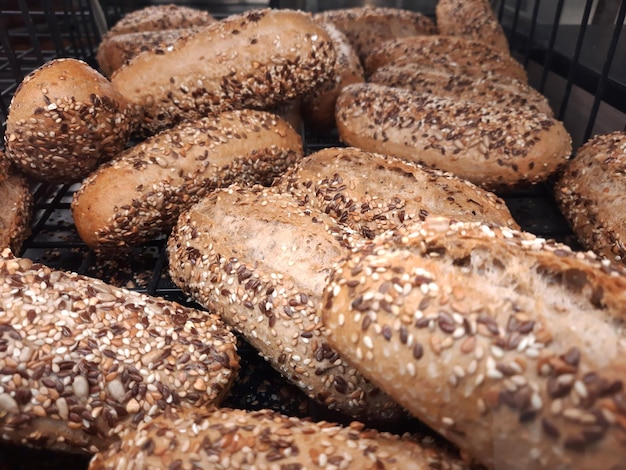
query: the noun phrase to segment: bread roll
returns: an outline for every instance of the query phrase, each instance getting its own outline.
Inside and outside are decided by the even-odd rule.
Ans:
[[[182,214],[168,241],[169,267],[172,280],[185,292],[204,307],[221,315],[224,321],[242,334],[251,345],[283,375],[298,386],[310,397],[330,409],[361,420],[393,422],[405,416],[403,410],[344,362],[326,343],[327,333],[318,316],[322,292],[333,264],[346,255],[351,245],[350,234],[324,213],[301,205],[291,197],[268,188],[240,188],[235,186],[214,192]]]
[[[109,34],[114,35],[152,31],[162,31],[174,29],[183,29],[206,26],[217,21],[209,12],[184,6],[172,4],[164,4],[160,5],[153,5],[138,9],[127,14],[110,28]]]
[[[333,24],[346,35],[362,62],[377,47],[385,41],[396,38],[435,33],[436,29],[434,22],[427,16],[419,12],[387,7],[376,7],[367,6],[361,7],[328,10],[315,15],[316,20]]]
[[[443,97],[373,84],[356,84],[345,87],[337,101],[336,120],[341,140],[349,145],[373,152],[392,155],[450,172],[487,189],[500,190],[542,181],[565,164],[571,152],[571,138],[560,121],[522,108],[510,109]]]
[[[10,168],[10,163],[6,158],[3,152],[0,149],[0,201],[2,201],[2,206],[0,209],[0,251],[8,247],[15,253],[19,253],[24,242],[30,234],[30,223],[32,215],[33,203],[33,198],[26,180],[23,176],[13,173]]]
[[[144,112],[142,125],[145,132],[155,132],[184,120],[192,120],[202,116],[227,110],[252,107],[262,109],[299,97],[315,89],[332,76],[335,52],[331,41],[324,29],[315,23],[310,15],[303,12],[288,10],[254,9],[238,15],[233,15],[206,28],[166,49],[159,49],[139,55],[128,64],[117,70],[112,77],[113,84],[125,97]]]
[[[91,174],[74,194],[71,209],[76,227],[81,238],[90,248],[111,252],[122,247],[137,246],[168,232],[181,212],[215,188],[227,186],[234,182],[271,184],[272,180],[302,157],[301,137],[282,118],[262,111],[243,110],[225,112],[215,116],[181,124],[163,132],[127,150],[114,160]]]
[[[8,178],[11,168],[11,164],[10,160],[6,157],[5,153],[0,148],[0,183],[6,179]]]
[[[427,168],[392,157],[366,152],[356,148],[328,148],[310,155],[285,173],[274,185],[279,191],[290,193],[304,205],[315,208],[331,216],[339,223],[345,224],[366,238],[371,238],[410,220],[421,220],[430,215],[443,215],[458,220],[485,221],[519,229],[504,201],[491,192],[485,191],[466,181],[449,174]]]
[[[598,260],[590,253],[574,253],[566,246],[505,228],[496,228],[478,223],[458,223],[435,217],[380,237],[354,251],[351,257],[334,271],[324,296],[323,321],[331,333],[328,340],[347,360],[419,418],[493,470],[621,468],[626,460],[626,413],[624,388],[626,341],[623,318],[626,307],[626,271]]]
[[[469,468],[452,454],[434,446],[428,439],[416,440],[407,435],[400,436],[362,428],[362,424],[355,422],[346,427],[325,421],[313,422],[283,415],[268,410],[248,411],[225,408],[221,409],[169,414],[143,426],[95,457],[90,463],[89,470],[157,469],[166,468],[259,469],[263,468],[298,469],[312,468],[345,469],[349,468],[360,469],[394,468],[410,470],[434,469],[445,470],[464,469]]]
[[[626,215],[622,212],[626,206],[626,132],[619,131],[610,134],[594,136],[577,150],[575,158],[571,159],[557,182],[555,189],[555,197],[559,206],[582,245],[600,255],[617,262],[626,263],[626,229],[624,222]]]
[[[68,58],[51,60],[28,75],[21,83],[12,98],[6,124],[5,143],[7,155],[22,172],[36,179],[50,182],[69,183],[79,181],[100,164],[120,152],[127,144],[133,125],[133,115],[125,98],[115,90],[107,79],[83,61]]]
[[[365,68],[366,76],[370,76],[379,68],[388,64],[401,65],[408,63],[416,63],[424,65],[433,65],[451,70],[462,66],[464,71],[473,75],[484,76],[485,74],[504,75],[518,80],[527,84],[527,74],[523,66],[509,55],[482,42],[459,36],[439,35],[423,35],[402,38],[386,41],[370,53],[365,61]]]
[[[160,299],[108,285],[101,281],[66,272],[53,270],[24,258],[13,258],[6,249],[0,257],[0,377],[2,385],[0,392],[0,429],[3,441],[73,452],[91,453],[104,449],[140,422],[148,422],[172,407],[201,407],[220,402],[229,389],[238,369],[238,359],[233,335],[217,316]]]

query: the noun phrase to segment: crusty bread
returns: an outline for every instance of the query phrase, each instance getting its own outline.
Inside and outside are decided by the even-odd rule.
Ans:
[[[317,468],[340,469],[368,469],[393,468],[407,470],[459,470],[469,468],[454,455],[435,446],[427,439],[417,440],[407,435],[401,436],[365,429],[361,423],[355,422],[345,427],[326,421],[314,422],[286,416],[268,410],[250,411],[223,408],[211,410],[188,412],[174,412],[141,426],[105,451],[96,455],[90,463],[89,470],[140,470],[169,468],[256,469],[298,469]]]
[[[378,68],[389,64],[402,65],[408,63],[417,63],[425,65],[433,65],[453,70],[457,67],[463,67],[464,71],[475,75],[496,74],[508,76],[524,83],[528,81],[527,74],[523,66],[509,55],[482,42],[461,36],[439,35],[423,35],[402,38],[386,41],[370,53],[365,61],[365,68],[366,76],[372,75]]]
[[[371,238],[410,220],[421,220],[430,215],[443,215],[457,220],[474,221],[485,221],[514,228],[519,228],[503,200],[497,196],[451,174],[431,169],[393,157],[371,153],[355,148],[328,148],[310,155],[288,171],[273,184],[279,191],[289,193],[306,206],[314,207],[327,214],[359,233],[365,238]]]
[[[144,113],[141,123],[144,132],[153,133],[182,121],[226,110],[252,107],[262,109],[299,97],[315,89],[332,76],[335,53],[332,43],[325,30],[315,22],[310,14],[292,10],[253,9],[241,14],[234,15],[204,28],[197,33],[178,41],[170,48],[153,50],[139,55],[113,74],[112,82],[121,93]]]
[[[0,208],[0,251],[5,248],[10,248],[15,254],[19,253],[25,240],[30,234],[30,224],[32,216],[33,204],[33,197],[30,191],[26,178],[20,175],[9,172],[1,178],[2,172],[0,170],[0,200],[3,204]],[[0,162],[2,159],[2,153],[0,150]]]
[[[361,420],[392,422],[404,416],[403,412],[390,398],[366,381],[326,344],[327,333],[318,316],[322,292],[333,264],[346,255],[352,243],[350,234],[324,213],[302,205],[290,196],[264,187],[244,188],[235,186],[213,192],[181,215],[168,240],[169,267],[172,280],[185,292],[206,308],[217,313],[252,345],[283,375],[302,389],[311,398],[333,410]]]
[[[626,263],[626,227],[624,223],[626,215],[623,211],[626,205],[626,134],[623,130],[609,134],[594,136],[577,150],[575,157],[569,161],[555,187],[555,197],[559,206],[572,228],[579,241],[587,248],[614,261]]]
[[[131,12],[125,15],[109,29],[109,34],[113,35],[152,31],[162,31],[174,29],[184,29],[204,26],[213,23],[217,21],[209,12],[202,10],[174,4],[161,4],[148,6]]]
[[[437,217],[390,232],[356,249],[348,260],[336,268],[325,292],[322,317],[331,334],[328,340],[347,360],[419,418],[493,470],[621,468],[626,461],[625,432],[626,411],[624,390],[626,339],[623,314],[626,309],[626,270],[599,260],[590,253],[575,253],[566,246],[522,233],[478,223],[456,223]]]
[[[367,6],[361,7],[328,10],[315,14],[315,20],[332,23],[344,33],[362,62],[377,47],[385,41],[396,38],[435,33],[436,27],[433,21],[428,17],[420,12],[388,7],[376,7]]]
[[[137,246],[168,232],[181,212],[200,199],[210,190],[230,185],[234,182],[271,184],[274,179],[303,156],[301,138],[287,122],[275,115],[260,111],[231,111],[185,123],[164,131],[125,151],[117,158],[97,170],[85,179],[74,195],[71,207],[76,227],[81,238],[89,247],[102,251],[113,251],[125,246]]]
[[[543,181],[565,164],[571,152],[571,138],[561,122],[542,114],[521,108],[510,109],[456,99],[432,96],[428,93],[419,93],[408,90],[368,83],[350,85],[344,89],[337,100],[336,121],[341,140],[349,145],[373,152],[392,155],[447,171],[487,189],[504,189]]]
[[[133,126],[133,115],[125,98],[117,92],[106,78],[83,61],[68,58],[51,60],[28,75],[21,83],[12,98],[6,124],[5,143],[7,155],[22,172],[38,180],[66,183],[79,181],[100,164],[120,152],[127,145]]]
[[[9,159],[7,158],[5,153],[0,148],[0,183],[6,179],[7,179],[10,173],[11,169],[11,163]]]
[[[25,258],[14,258],[7,249],[0,255],[0,375],[2,386],[0,393],[0,431],[4,441],[67,451],[92,453],[104,449],[140,422],[149,422],[170,407],[201,407],[220,403],[229,390],[238,369],[235,337],[216,315],[179,305],[166,300],[110,286],[101,281],[72,273],[54,270]]]
[[[466,73],[466,70],[452,71],[416,63],[409,63],[397,66],[392,63],[380,68],[369,77],[369,82],[388,86],[404,88],[419,92],[426,92],[432,95],[459,99],[514,109],[520,107],[525,107],[535,112],[541,112],[553,118],[554,113],[546,97],[530,86],[508,76],[491,74],[483,76],[475,76]]]

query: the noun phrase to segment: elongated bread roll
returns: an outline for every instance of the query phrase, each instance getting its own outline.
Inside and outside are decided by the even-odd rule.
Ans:
[[[283,375],[302,389],[311,398],[332,409],[361,420],[395,421],[404,413],[391,399],[369,383],[328,346],[326,339],[327,333],[318,315],[323,290],[333,264],[346,255],[351,245],[350,234],[324,213],[305,207],[289,195],[281,194],[270,188],[234,188],[217,190],[182,214],[168,241],[169,267],[172,280],[185,292],[206,308],[219,314],[253,346]]]
[[[614,261],[626,263],[626,230],[624,209],[626,205],[626,132],[615,132],[610,134],[594,136],[577,150],[576,155],[568,164],[555,187],[555,197],[559,206],[580,242],[587,248]]]
[[[231,109],[250,108],[266,108],[301,96],[313,90],[332,77],[335,51],[326,31],[313,20],[311,15],[299,11],[287,10],[255,9],[222,20],[185,39],[177,41],[174,46],[141,54],[113,74],[112,81],[121,94],[144,111],[142,125],[146,132],[154,132],[182,121]]]
[[[113,35],[142,32],[151,31],[161,31],[173,29],[184,29],[204,26],[213,23],[217,21],[209,12],[202,10],[174,4],[164,4],[160,5],[151,5],[131,12],[125,15],[109,29],[109,34]]]
[[[626,394],[624,390],[626,339],[623,314],[626,308],[626,272],[589,254],[572,252],[568,247],[527,234],[477,223],[455,223],[443,218],[428,218],[425,222],[402,228],[361,246],[346,262],[337,267],[325,292],[322,318],[331,333],[328,340],[346,359],[428,425],[456,443],[462,449],[492,469],[539,469],[592,468],[621,469],[626,461]]]
[[[368,151],[392,155],[450,172],[487,189],[503,189],[542,181],[565,164],[571,152],[571,138],[560,121],[522,108],[510,109],[455,99],[433,96],[429,94],[368,83],[350,85],[343,90],[337,101],[336,118],[340,138],[345,143]]]
[[[2,386],[0,392],[0,431],[3,439],[22,445],[29,445],[74,452],[92,453],[104,449],[139,422],[148,422],[172,407],[203,407],[212,403],[219,404],[230,388],[238,368],[235,337],[217,316],[160,299],[108,285],[99,280],[52,269],[23,258],[13,258],[6,249],[0,257],[0,375]]]
[[[100,250],[114,250],[123,246],[139,245],[169,231],[182,211],[200,199],[210,190],[237,182],[269,184],[302,156],[301,138],[290,125],[276,115],[260,111],[244,110],[225,112],[219,115],[181,124],[154,136],[121,154],[118,158],[100,168],[88,177],[74,195],[71,207],[76,227],[81,238],[89,247]]]
[[[476,221],[485,221],[514,228],[519,228],[503,200],[497,196],[451,174],[434,170],[396,158],[367,152],[356,148],[328,148],[310,155],[284,174],[274,185],[280,191],[289,193],[307,206],[314,207],[336,219],[338,223],[345,224],[366,238],[371,238],[410,220],[422,220],[430,215],[443,215],[457,220]]]

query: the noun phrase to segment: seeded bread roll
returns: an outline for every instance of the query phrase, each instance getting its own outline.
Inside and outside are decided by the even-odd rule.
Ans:
[[[626,132],[615,132],[610,134],[595,136],[578,149],[575,157],[569,162],[555,187],[555,197],[559,206],[580,242],[587,248],[614,261],[626,263],[626,232],[624,208],[626,204]]]
[[[438,0],[435,11],[436,20],[439,33],[446,35],[459,35],[483,42],[508,54],[509,48],[508,40],[500,23],[491,5],[488,0]]]
[[[11,164],[10,160],[6,157],[5,153],[0,148],[0,183],[7,179],[10,173],[11,169]]]
[[[314,207],[334,218],[337,222],[345,224],[366,238],[371,238],[410,220],[421,220],[432,214],[443,215],[457,220],[486,221],[514,228],[519,228],[509,211],[504,201],[495,195],[453,175],[406,162],[397,158],[363,151],[356,148],[328,148],[310,155],[288,171],[274,185],[279,191],[289,193],[306,206]]]
[[[141,54],[116,71],[112,77],[113,84],[128,100],[144,111],[142,123],[144,132],[156,132],[179,122],[222,111],[249,107],[263,109],[305,95],[332,77],[335,52],[331,41],[324,29],[313,21],[311,15],[299,11],[285,10],[256,9],[240,14],[231,16],[205,28],[190,37],[177,41],[173,47],[155,50]]]
[[[52,60],[32,72],[21,82],[12,98],[6,124],[5,143],[7,155],[22,172],[36,179],[51,182],[69,183],[79,181],[100,164],[120,152],[127,144],[133,125],[131,109],[124,97],[116,91],[107,79],[84,62],[70,58]]]
[[[376,7],[367,6],[351,8],[328,10],[315,15],[316,20],[333,24],[346,35],[362,62],[377,47],[385,41],[396,38],[436,33],[435,23],[428,17],[419,12],[387,7]]]
[[[626,397],[624,390],[626,339],[623,316],[626,305],[626,272],[587,253],[575,253],[564,245],[505,228],[495,228],[479,223],[456,223],[436,217],[380,237],[354,251],[350,259],[337,267],[325,292],[322,319],[332,333],[328,341],[356,367],[420,419],[492,469],[541,469],[592,468],[621,469],[626,461],[625,437]]]
[[[396,65],[392,63],[380,68],[369,78],[368,82],[394,87],[399,87],[418,92],[430,93],[432,95],[459,99],[514,109],[520,107],[524,107],[534,112],[543,113],[552,118],[554,114],[546,97],[530,86],[515,79],[502,75],[473,76],[462,71],[449,71],[416,63],[409,63],[402,65]]]
[[[150,421],[171,407],[201,407],[220,403],[230,387],[238,368],[235,337],[217,316],[160,299],[108,285],[99,280],[52,269],[23,258],[13,258],[6,249],[0,257],[0,335],[3,346],[0,350],[0,375],[2,386],[0,393],[0,428],[3,441],[74,452],[92,453],[104,449],[138,423]]]
[[[101,167],[87,178],[75,193],[71,206],[74,221],[81,239],[91,248],[103,251],[112,251],[125,246],[137,246],[168,232],[182,211],[203,197],[211,190],[237,182],[271,184],[274,179],[303,156],[300,136],[280,117],[263,111],[242,110],[228,112],[179,125],[154,136],[121,154],[118,158]]]
[[[377,69],[389,64],[402,65],[409,63],[416,63],[426,65],[433,65],[451,70],[459,66],[473,75],[483,76],[489,74],[505,75],[527,84],[527,74],[523,66],[509,55],[482,42],[459,36],[439,35],[423,35],[402,38],[386,41],[370,53],[364,63],[366,76],[371,76]]]
[[[184,29],[204,26],[218,21],[211,14],[205,11],[193,8],[171,4],[165,4],[150,6],[133,11],[127,14],[109,29],[109,34],[113,35],[151,31],[161,31],[173,29]]]
[[[23,176],[9,172],[2,178],[2,171],[0,171],[0,201],[2,201],[2,206],[0,209],[0,251],[5,248],[9,248],[15,253],[19,253],[24,242],[30,234],[30,223],[32,215],[33,203],[33,198],[26,180]],[[2,153],[0,150],[0,161],[2,161]]]
[[[467,468],[457,457],[432,445],[428,440],[417,441],[406,435],[401,436],[365,429],[361,423],[355,422],[346,427],[325,421],[313,422],[279,414],[269,410],[249,411],[224,408],[214,410],[176,413],[161,417],[126,435],[124,439],[98,455],[90,462],[89,470],[122,469],[200,468],[225,469],[237,468],[246,469],[276,468],[287,469],[322,468],[360,469],[393,468],[412,470],[459,470]]]
[[[419,93],[408,90],[367,83],[350,85],[343,90],[337,101],[336,118],[340,138],[345,143],[368,151],[392,155],[450,172],[487,189],[499,190],[541,182],[565,164],[571,152],[571,138],[560,121],[522,108],[510,109],[456,99],[432,96],[428,93]]]
[[[214,192],[182,214],[168,241],[169,267],[172,280],[185,292],[206,308],[217,313],[252,345],[283,375],[298,386],[311,398],[334,410],[361,420],[394,422],[405,414],[388,396],[381,393],[345,362],[327,345],[325,330],[318,315],[322,292],[333,264],[346,255],[353,241],[341,237],[351,237],[332,218],[312,208],[303,207],[293,198],[269,188],[240,188],[235,186]]]

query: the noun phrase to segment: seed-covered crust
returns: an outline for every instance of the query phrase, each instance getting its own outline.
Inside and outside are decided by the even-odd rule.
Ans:
[[[9,173],[4,179],[0,178],[0,200],[3,204],[0,208],[0,250],[9,247],[15,254],[19,253],[24,242],[30,234],[30,224],[32,216],[33,206],[33,197],[30,191],[26,178],[17,174]],[[2,159],[1,150],[0,152],[0,160]]]
[[[403,89],[368,83],[350,85],[344,89],[337,100],[336,121],[341,140],[349,145],[373,152],[392,155],[452,173],[487,189],[504,189],[543,181],[565,164],[571,152],[571,138],[561,122],[542,114],[521,108],[510,109],[451,98],[439,97]]]
[[[301,138],[290,125],[276,115],[259,111],[244,110],[228,112],[181,124],[174,128],[166,130],[127,150],[114,160],[101,167],[88,177],[74,195],[71,207],[76,227],[81,238],[91,248],[110,251],[125,246],[139,245],[169,231],[180,213],[215,188],[227,186],[235,182],[271,184],[274,179],[303,156]]]
[[[100,164],[118,154],[127,144],[133,125],[133,114],[125,98],[117,92],[106,78],[80,59],[53,59],[32,72],[21,82],[12,99],[6,125],[5,144],[7,155],[22,172],[34,178],[44,181],[66,183],[79,181]]]
[[[491,5],[488,0],[439,0],[436,5],[435,14],[439,34],[464,36],[475,40],[484,42],[489,45],[506,53],[510,52],[508,40],[500,23]]]
[[[241,188],[236,186],[214,192],[182,214],[168,241],[171,279],[184,291],[205,307],[220,314],[225,321],[238,331],[283,375],[302,389],[308,396],[332,409],[363,420],[396,420],[404,413],[391,399],[369,383],[354,369],[348,366],[326,341],[327,332],[319,318],[321,296],[333,264],[346,255],[353,243],[348,232],[342,230],[331,217],[311,208],[304,207],[291,197],[268,188]]]
[[[162,5],[154,5],[133,11],[127,14],[114,25],[110,29],[109,33],[113,35],[152,31],[162,31],[172,29],[184,29],[204,26],[213,23],[217,21],[210,13],[202,10],[173,4],[166,4]]]
[[[419,12],[388,7],[376,7],[367,6],[353,8],[328,10],[315,15],[315,20],[332,23],[344,33],[352,45],[362,62],[376,48],[385,41],[396,38],[420,35],[436,34],[436,26],[430,18]]]
[[[285,10],[255,9],[242,14],[234,15],[207,27],[192,36],[180,40],[170,47],[140,54],[113,74],[112,80],[117,89],[130,101],[143,110],[142,126],[145,132],[154,132],[182,121],[230,109],[251,108],[263,109],[301,96],[313,90],[332,77],[335,52],[332,43],[325,30],[313,21],[311,15],[299,11]]]
[[[0,400],[0,428],[3,439],[16,443],[77,452],[94,452],[105,448],[138,423],[150,421],[171,407],[201,407],[219,403],[230,388],[239,366],[234,336],[217,316],[160,299],[108,285],[101,281],[67,272],[53,270],[24,258],[13,258],[6,249],[0,258]]]
[[[89,470],[116,469],[206,468],[219,469],[296,469],[317,468],[340,469],[372,469],[393,468],[411,470],[459,470],[469,468],[453,455],[435,446],[427,439],[421,439],[406,435],[400,436],[364,428],[361,423],[355,422],[346,427],[326,421],[313,422],[279,414],[270,410],[248,411],[224,408],[214,410],[171,413],[140,427],[102,453],[96,455],[89,465]]]
[[[614,261],[626,263],[626,214],[623,210],[626,206],[626,132],[616,132],[608,134],[595,136],[578,149],[574,158],[569,162],[555,187],[555,197],[559,206],[580,242],[587,248]]]
[[[553,111],[546,97],[530,86],[518,80],[502,75],[495,75],[473,76],[464,69],[457,71],[446,70],[417,63],[409,63],[397,66],[392,63],[380,68],[369,78],[369,82],[383,85],[408,89],[418,92],[426,92],[432,95],[459,99],[514,109],[521,107],[553,117]]]
[[[410,220],[423,220],[430,215],[441,215],[463,221],[484,221],[515,228],[519,228],[503,200],[497,196],[451,174],[431,169],[396,158],[367,152],[354,148],[328,148],[309,155],[274,183],[279,191],[289,193],[306,206],[314,207],[336,219],[338,223],[345,224],[366,238],[371,238]]]
[[[0,148],[0,183],[6,179],[7,179],[10,173],[11,169],[11,163],[10,161],[4,152]]]
[[[522,65],[509,55],[482,42],[460,36],[440,35],[422,35],[402,38],[386,41],[370,53],[365,62],[366,77],[372,75],[378,68],[389,64],[402,65],[408,63],[417,63],[425,65],[433,65],[450,70],[460,67],[474,75],[496,74],[508,76],[524,83],[528,82],[526,72]]]
[[[338,265],[325,292],[322,319],[330,331],[329,342],[356,367],[420,419],[492,469],[621,468],[626,459],[626,395],[624,391],[626,337],[623,312],[626,308],[626,272],[588,253],[572,252],[568,247],[524,233],[477,223],[457,223],[437,217],[389,233],[361,246],[345,263]]]

